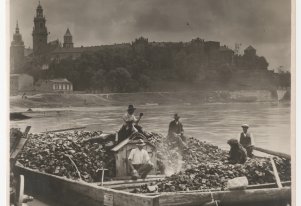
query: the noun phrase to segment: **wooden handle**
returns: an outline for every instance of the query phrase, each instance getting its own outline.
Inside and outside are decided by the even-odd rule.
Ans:
[[[282,183],[281,183],[279,175],[274,161],[272,157],[270,157],[270,159],[272,166],[274,174],[274,178],[275,177],[278,188],[282,188]]]

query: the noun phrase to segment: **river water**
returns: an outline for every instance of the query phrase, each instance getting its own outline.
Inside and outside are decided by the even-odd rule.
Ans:
[[[250,125],[250,131],[254,136],[256,146],[283,152],[290,153],[290,104],[264,103],[232,103],[214,104],[189,105],[174,105],[170,106],[162,105],[137,105],[136,115],[143,111],[144,115],[140,123],[147,131],[152,131],[162,133],[166,136],[169,122],[172,120],[173,113],[177,112],[181,117],[180,121],[183,123],[186,136],[192,136],[204,141],[212,143],[225,149],[229,149],[226,141],[231,138],[237,138],[241,130],[240,124],[245,123]],[[91,130],[101,130],[105,132],[114,132],[118,130],[123,122],[121,118],[127,107],[111,106],[113,107],[75,107],[55,109],[39,108],[33,108],[34,111],[40,111],[39,115],[30,119],[19,121],[11,121],[11,127],[19,127],[23,131],[28,124],[32,126],[31,132],[38,132],[84,126]],[[60,110],[60,112],[50,112],[56,110]]]

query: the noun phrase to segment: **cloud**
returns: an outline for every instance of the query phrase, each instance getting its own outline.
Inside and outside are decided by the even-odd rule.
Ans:
[[[290,29],[291,25],[290,6],[290,1],[286,0],[184,0],[91,0],[84,1],[79,0],[41,0],[47,20],[47,26],[50,33],[49,39],[62,39],[68,26],[74,37],[75,46],[86,45],[94,45],[129,42],[142,35],[153,41],[188,41],[192,38],[199,37],[208,40],[216,40],[233,47],[236,41],[246,46],[252,44],[262,55],[266,56],[272,67],[279,65],[290,67],[290,55],[281,55],[281,53],[290,54]],[[38,4],[38,0],[11,0],[10,29],[13,33],[16,21],[18,18],[21,30],[26,46],[32,46],[32,39],[31,35],[35,10]]]

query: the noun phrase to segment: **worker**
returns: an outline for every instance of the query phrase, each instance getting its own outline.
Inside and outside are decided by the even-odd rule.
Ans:
[[[184,132],[182,123],[179,121],[180,117],[176,112],[174,115],[174,120],[170,122],[169,126],[168,135],[168,139],[172,142],[176,142],[181,149],[187,148],[186,143],[186,137],[184,136]]]
[[[240,136],[239,140],[240,139],[239,143],[245,148],[247,152],[247,156],[251,158],[253,157],[253,155],[254,139],[252,134],[248,132],[249,125],[248,124],[244,124],[240,127],[242,127],[243,131],[240,135]]]
[[[226,142],[231,146],[229,153],[229,158],[228,156],[229,163],[234,164],[242,164],[246,162],[247,157],[247,153],[246,151],[238,141],[237,139],[231,139]]]
[[[141,119],[143,115],[143,113],[140,113],[139,118],[137,119],[134,114],[134,113],[136,109],[133,105],[129,105],[127,111],[128,112],[124,114],[122,118],[124,122],[122,127],[121,128],[118,133],[118,142],[121,142],[135,132],[137,132],[140,127],[138,127],[138,124]]]
[[[132,149],[129,155],[128,159],[129,167],[130,165],[132,179],[135,180],[141,175],[141,179],[145,179],[148,174],[153,168],[154,166],[150,159],[148,152],[144,149],[142,148],[145,146],[145,142],[141,139],[138,139],[136,144],[137,148]]]

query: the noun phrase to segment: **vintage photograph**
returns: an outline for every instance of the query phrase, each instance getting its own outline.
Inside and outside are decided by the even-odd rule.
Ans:
[[[292,45],[292,0],[86,0],[9,0],[9,85],[10,129],[9,146],[9,206],[205,206],[292,206],[294,189],[293,171],[294,163],[291,158],[294,154],[293,146],[291,102]]]

